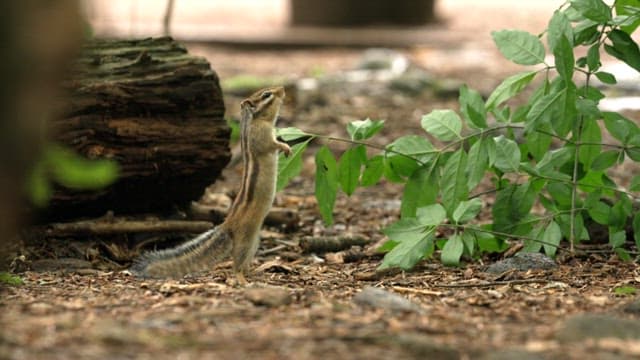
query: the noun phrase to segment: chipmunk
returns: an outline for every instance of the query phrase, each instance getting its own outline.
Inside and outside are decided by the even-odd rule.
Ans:
[[[288,156],[291,150],[288,144],[276,140],[274,128],[285,94],[284,87],[273,87],[260,90],[241,102],[241,134],[240,139],[243,164],[243,171],[241,188],[233,202],[226,218],[223,223],[175,248],[147,253],[138,258],[129,270],[135,275],[146,277],[171,277],[182,276],[192,272],[202,270],[231,254],[233,261],[233,270],[238,284],[243,285],[248,284],[245,275],[249,273],[250,264],[256,253],[259,243],[259,231],[274,199],[277,173],[277,154],[280,150]]]

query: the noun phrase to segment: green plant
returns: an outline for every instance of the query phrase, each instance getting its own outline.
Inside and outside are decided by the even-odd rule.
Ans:
[[[13,275],[7,272],[0,272],[0,283],[5,284],[11,286],[17,286],[22,285],[25,283],[24,282],[19,276]]]
[[[41,159],[35,164],[27,180],[27,191],[33,204],[39,207],[46,206],[53,192],[52,181],[68,188],[78,190],[96,190],[106,187],[116,180],[119,172],[118,164],[114,161],[104,159],[90,160],[82,157],[66,147],[54,144],[48,144],[44,149]]]
[[[640,191],[640,174],[633,177],[628,191],[623,190],[609,175],[609,170],[627,158],[640,161],[640,130],[636,124],[618,113],[599,111],[598,102],[606,96],[592,84],[594,77],[606,84],[615,85],[615,76],[601,70],[601,49],[640,72],[640,50],[630,35],[640,25],[640,3],[636,0],[616,1],[611,7],[601,0],[571,0],[562,5],[551,17],[547,30],[539,36],[516,30],[504,30],[491,33],[502,55],[517,64],[539,67],[508,77],[484,100],[478,92],[465,86],[460,89],[460,115],[451,110],[436,110],[422,117],[421,124],[426,133],[446,143],[437,149],[426,136],[414,135],[403,136],[382,148],[364,142],[382,128],[383,121],[357,121],[348,125],[349,140],[306,133],[294,128],[282,129],[278,134],[285,140],[297,140],[291,158],[281,158],[278,188],[282,188],[300,169],[302,152],[313,138],[349,142],[351,147],[336,160],[325,145],[317,152],[316,197],[324,220],[331,224],[333,204],[339,187],[349,196],[357,187],[375,184],[383,176],[390,181],[404,183],[400,220],[383,230],[390,240],[383,248],[387,253],[380,267],[411,268],[421,259],[432,255],[437,247],[441,248],[441,261],[447,265],[457,265],[463,255],[476,257],[483,253],[505,251],[507,238],[524,239],[524,251],[545,253],[554,257],[563,238],[569,241],[569,252],[577,242],[590,239],[585,223],[592,221],[608,227],[610,244],[622,259],[629,259],[630,255],[623,246],[626,242],[625,227],[631,221],[636,244],[640,249],[640,214],[633,211],[634,192]],[[495,195],[491,223],[480,225],[472,223],[483,207],[483,199],[488,194]],[[514,97],[532,86],[537,84],[524,104],[513,101]],[[481,191],[477,187],[489,173],[493,189]],[[543,36],[556,65],[547,64]],[[575,59],[574,48],[587,47],[587,55]],[[365,146],[381,149],[380,153],[367,158]],[[603,143],[602,131],[607,131],[617,143]],[[436,238],[436,228],[448,235],[446,240]],[[518,132],[523,134],[523,142],[516,141]],[[544,211],[532,212],[535,204]]]

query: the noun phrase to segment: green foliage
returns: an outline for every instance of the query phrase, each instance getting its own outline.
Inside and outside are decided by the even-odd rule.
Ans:
[[[321,214],[325,222],[330,225],[333,223],[333,215],[332,213],[337,193],[338,185],[338,177],[337,164],[335,159],[328,147],[324,146],[316,153],[316,178],[315,195],[317,199]]]
[[[7,272],[0,272],[0,283],[12,286],[16,286],[23,285],[24,281],[19,277],[15,275],[13,275]]]
[[[631,296],[636,294],[638,289],[632,286],[620,286],[615,288],[614,289],[614,294],[619,295],[625,296],[627,295]]]
[[[231,131],[230,134],[230,142],[232,143],[236,143],[239,141],[240,137],[240,124],[237,120],[229,118],[225,118],[225,120]]]
[[[398,267],[409,270],[420,260],[433,255],[438,246],[443,265],[457,266],[465,258],[474,258],[483,253],[505,251],[508,247],[507,239],[523,239],[525,252],[543,251],[552,258],[567,240],[571,251],[576,243],[590,239],[585,223],[595,222],[608,228],[610,246],[622,260],[631,260],[625,229],[632,225],[635,245],[640,248],[640,214],[632,208],[640,187],[640,175],[633,176],[628,190],[624,190],[609,177],[612,168],[626,159],[640,162],[640,127],[619,113],[600,111],[598,104],[606,96],[592,85],[594,78],[607,85],[616,85],[615,75],[600,70],[602,50],[640,72],[640,50],[630,34],[640,26],[640,2],[633,0],[617,0],[611,6],[600,0],[570,0],[553,13],[545,32],[539,36],[516,30],[493,31],[492,37],[500,52],[516,64],[538,67],[507,77],[493,90],[485,102],[478,92],[465,86],[460,89],[459,114],[451,110],[435,110],[423,116],[420,122],[425,133],[402,136],[383,148],[366,142],[383,128],[383,121],[354,121],[347,126],[348,140],[307,133],[291,128],[280,130],[279,135],[286,140],[306,141],[295,146],[294,156],[283,160],[279,189],[299,170],[296,157],[313,138],[346,142],[351,146],[336,159],[325,145],[316,153],[316,194],[321,214],[327,223],[332,223],[332,211],[338,188],[350,195],[360,186],[370,186],[383,179],[404,184],[400,219],[383,230],[390,240],[379,250],[387,253],[379,268]],[[492,223],[479,226],[473,223],[484,207],[486,195],[495,196],[491,208]],[[513,99],[527,88],[531,94],[523,105]],[[438,149],[430,141],[431,136],[446,143]],[[486,177],[491,177],[493,189],[486,190]],[[554,65],[546,63],[547,55],[553,56]],[[442,233],[447,235],[447,240],[435,236]],[[380,151],[367,153],[366,147]],[[548,43],[548,54],[542,42]],[[602,142],[612,137],[614,142]]]
[[[107,186],[114,182],[117,178],[119,171],[118,165],[115,161],[103,159],[90,160],[82,157],[69,149],[58,145],[49,144],[45,149],[43,156],[34,166],[27,181],[27,189],[32,202],[37,206],[41,207],[46,206],[53,192],[52,181],[68,188],[81,191],[89,191],[98,190]]]

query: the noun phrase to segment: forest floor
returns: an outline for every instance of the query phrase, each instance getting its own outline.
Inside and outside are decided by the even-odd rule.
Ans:
[[[560,252],[555,269],[493,274],[486,272],[487,265],[501,259],[503,255],[488,255],[476,260],[467,259],[460,268],[443,267],[436,258],[424,260],[412,271],[376,271],[383,256],[375,250],[386,240],[381,229],[398,219],[402,187],[386,182],[337,199],[334,226],[323,225],[313,195],[313,148],[307,151],[301,174],[275,200],[278,207],[297,209],[300,221],[292,226],[266,226],[248,287],[233,286],[230,262],[219,263],[209,272],[174,280],[137,279],[124,271],[128,261],[114,258],[112,239],[53,240],[41,248],[24,248],[31,269],[20,274],[23,285],[0,285],[0,359],[185,359],[208,358],[233,359],[410,359],[417,358],[450,359],[623,359],[640,357],[640,267],[637,262],[622,262],[608,249],[604,238],[575,255]],[[425,71],[435,82],[418,92],[405,92],[380,83],[331,84],[316,91],[291,91],[279,125],[345,138],[345,125],[350,121],[368,118],[386,120],[385,128],[374,140],[381,146],[404,134],[421,133],[419,118],[435,108],[457,109],[457,84],[464,82],[486,94],[516,68],[501,60],[490,41],[466,41],[460,43],[396,50],[416,67]],[[190,51],[207,57],[225,84],[239,74],[296,85],[301,77],[335,79],[359,64],[365,50],[349,48],[259,49],[190,44]],[[360,239],[364,243],[341,251],[321,250],[311,251],[303,243],[310,239]],[[232,194],[241,172],[237,162],[224,172],[224,178],[211,187],[209,194]],[[227,113],[233,118],[243,91],[226,88]],[[636,168],[622,168],[615,176],[624,183]],[[493,199],[483,197],[487,217]],[[640,112],[627,112],[628,117],[640,122]],[[343,145],[331,142],[332,149],[338,154]]]

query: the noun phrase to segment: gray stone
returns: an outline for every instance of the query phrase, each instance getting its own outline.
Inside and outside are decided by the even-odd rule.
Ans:
[[[370,287],[365,287],[362,291],[354,296],[353,301],[359,305],[382,309],[393,312],[421,312],[422,310],[420,306],[401,296],[380,288]]]
[[[511,270],[524,271],[536,269],[548,270],[558,267],[554,260],[541,253],[519,253],[512,257],[499,261],[489,266],[486,271],[493,274],[499,274]]]
[[[253,288],[247,288],[245,291],[246,298],[254,304],[257,305],[269,307],[277,307],[289,304],[291,303],[292,299],[290,292],[286,289],[277,287],[257,287]]]
[[[628,304],[627,304],[623,307],[623,311],[629,313],[640,315],[640,299],[636,299],[636,300]]]
[[[572,317],[565,321],[557,333],[557,339],[562,342],[572,342],[581,341],[588,338],[597,339],[607,338],[628,339],[640,339],[640,321],[618,318],[610,315],[592,314],[581,314]]]

